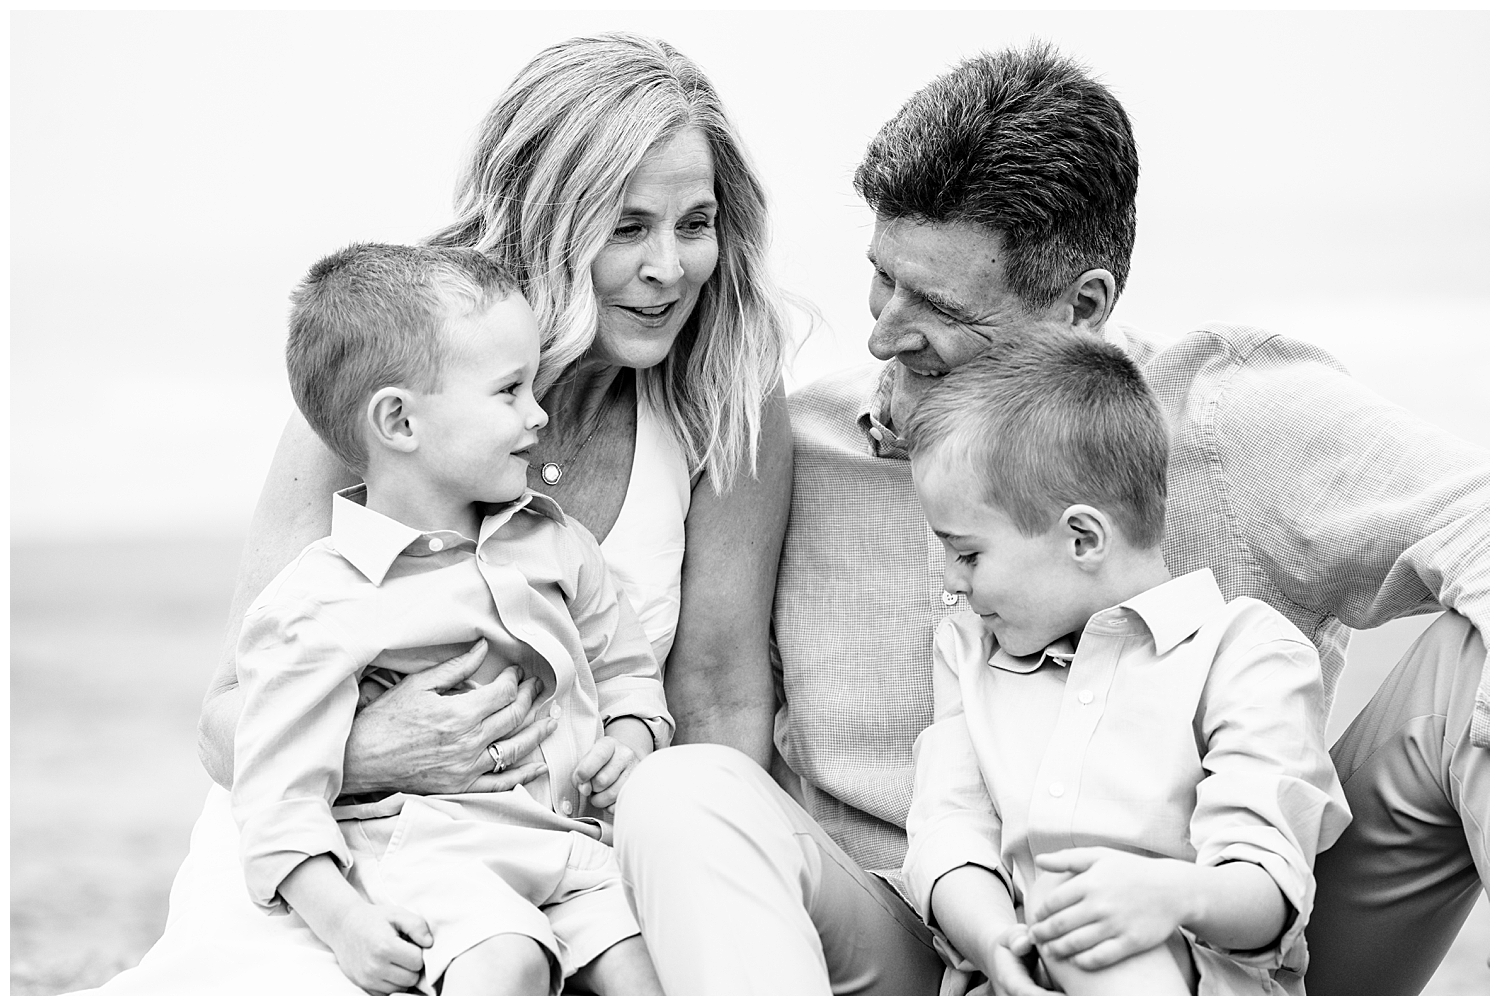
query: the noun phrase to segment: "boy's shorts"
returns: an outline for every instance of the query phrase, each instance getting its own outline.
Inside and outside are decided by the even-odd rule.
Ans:
[[[563,979],[619,941],[641,932],[624,896],[620,872],[611,847],[573,830],[550,830],[467,816],[464,806],[441,798],[407,796],[398,815],[339,821],[353,859],[349,880],[370,902],[398,905],[419,914],[431,929],[434,944],[424,951],[424,970],[417,987],[429,995],[454,958],[493,936],[514,933],[532,938],[548,952],[552,965],[552,993],[560,992]]]

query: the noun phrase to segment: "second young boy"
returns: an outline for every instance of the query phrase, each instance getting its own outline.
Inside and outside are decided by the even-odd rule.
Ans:
[[[1101,339],[1010,339],[953,373],[922,400],[909,425],[914,481],[928,522],[947,548],[946,589],[967,595],[972,611],[941,624],[934,640],[934,723],[919,736],[905,875],[919,908],[954,966],[946,985],[964,987],[963,971],[1013,975],[1035,947],[1056,987],[1071,994],[1283,994],[1300,992],[1307,959],[1303,930],[1313,906],[1313,856],[1330,846],[1351,819],[1322,738],[1324,703],[1317,651],[1291,623],[1264,603],[1244,597],[1226,602],[1210,569],[1171,578],[1161,554],[1169,438],[1158,406],[1130,359]]]

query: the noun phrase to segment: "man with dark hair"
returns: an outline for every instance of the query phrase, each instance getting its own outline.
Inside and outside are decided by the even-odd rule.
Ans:
[[[1255,328],[1214,324],[1166,345],[1112,322],[1133,243],[1137,163],[1128,117],[1110,92],[1046,45],[971,58],[922,89],[879,131],[856,175],[856,188],[874,209],[871,353],[887,364],[829,376],[790,397],[797,465],[774,614],[781,703],[775,723],[779,789],[747,760],[700,745],[654,756],[633,779],[620,808],[622,864],[667,991],[817,991],[901,993],[934,990],[937,959],[912,947],[922,933],[899,879],[912,786],[912,741],[931,721],[932,627],[968,605],[942,589],[943,549],[925,526],[912,483],[903,427],[923,392],[1001,337],[1035,339],[1066,332],[1109,340],[1137,362],[1164,408],[1173,432],[1164,554],[1173,575],[1209,566],[1227,597],[1249,596],[1271,604],[1315,643],[1323,670],[1325,722],[1352,628],[1446,608],[1332,750],[1355,820],[1335,848],[1319,856],[1307,988],[1315,993],[1419,992],[1488,881],[1488,471],[1485,455],[1374,395],[1320,349]],[[1008,991],[1036,990],[1014,958],[989,978]],[[964,964],[939,937],[955,988]]]

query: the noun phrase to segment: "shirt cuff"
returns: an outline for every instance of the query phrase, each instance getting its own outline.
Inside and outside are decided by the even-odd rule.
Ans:
[[[1231,844],[1216,852],[1211,859],[1198,863],[1205,866],[1217,866],[1236,861],[1251,863],[1264,869],[1293,908],[1294,914],[1277,940],[1266,947],[1250,950],[1230,949],[1199,940],[1204,945],[1243,964],[1272,970],[1285,969],[1299,973],[1305,972],[1308,958],[1305,942],[1302,937],[1312,909],[1314,882],[1310,875],[1293,868],[1286,858],[1265,848],[1249,844]]]
[[[320,799],[295,799],[280,802],[249,818],[241,826],[240,848],[247,887],[252,901],[258,906],[275,914],[284,914],[287,907],[277,891],[289,874],[305,860],[323,854],[331,855],[342,871],[347,871],[353,862],[342,833],[332,816],[328,804]]]
[[[611,722],[626,718],[634,718],[641,722],[650,732],[653,742],[653,751],[660,750],[669,746],[673,735],[673,725],[670,720],[662,717],[646,716],[633,713],[618,713],[603,718],[603,725],[607,728]]]
[[[1001,863],[999,852],[999,823],[992,815],[977,813],[960,815],[944,815],[941,819],[930,822],[914,834],[903,869],[905,880],[919,915],[927,925],[936,927],[930,903],[935,883],[944,875],[964,865],[975,865],[994,872],[1004,883],[1014,903],[1014,884]]]

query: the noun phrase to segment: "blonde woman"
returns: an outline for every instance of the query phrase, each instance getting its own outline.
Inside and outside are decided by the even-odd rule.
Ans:
[[[786,335],[784,317],[765,270],[766,199],[713,88],[694,64],[667,44],[630,34],[573,39],[544,50],[521,71],[484,121],[457,196],[457,219],[430,241],[499,254],[519,279],[540,321],[543,343],[538,385],[549,416],[527,477],[594,533],[663,664],[678,741],[717,741],[769,764],[773,692],[767,651],[770,609],[790,490],[791,445],[780,378]],[[227,796],[238,707],[232,633],[203,707],[200,756],[216,782],[174,886],[166,933],[140,964],[104,986],[105,992],[352,993],[332,956],[295,916],[263,916],[243,888]],[[478,658],[462,657],[407,677],[356,717],[346,754],[344,790],[442,793],[507,789],[536,777],[546,767],[523,762],[552,724],[528,715],[543,685],[510,668],[491,684],[463,688]],[[327,533],[333,492],[355,480],[295,414],[286,427],[255,513],[230,617],[232,627],[266,582],[309,542]],[[614,802],[612,792],[595,795],[593,813]]]

